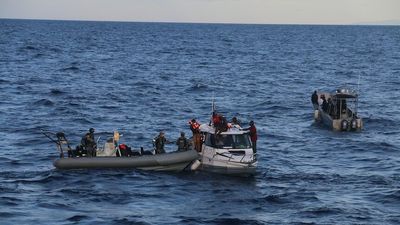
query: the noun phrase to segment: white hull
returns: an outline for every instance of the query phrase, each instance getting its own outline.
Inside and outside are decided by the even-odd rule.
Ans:
[[[252,149],[234,149],[236,150],[228,149],[220,149],[212,148],[205,146],[200,154],[201,165],[200,169],[205,171],[223,174],[240,175],[252,175],[256,173],[257,161],[254,156]],[[245,154],[237,154],[231,152],[239,152]]]

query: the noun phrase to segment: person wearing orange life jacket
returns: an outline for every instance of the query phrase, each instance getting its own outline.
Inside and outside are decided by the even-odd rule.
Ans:
[[[214,126],[215,130],[215,133],[216,135],[221,133],[223,129],[223,125],[224,119],[223,121],[224,117],[223,116],[215,112],[213,112],[212,117],[212,122]]]
[[[201,132],[200,131],[200,125],[195,119],[191,119],[193,120],[189,121],[190,128],[193,134]]]
[[[195,119],[191,119],[193,120],[189,121],[190,128],[193,134],[193,137],[194,147],[196,151],[201,152],[202,142],[201,134],[200,129],[200,125]]]

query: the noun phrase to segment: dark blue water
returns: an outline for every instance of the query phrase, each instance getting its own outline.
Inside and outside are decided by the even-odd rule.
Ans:
[[[129,23],[0,20],[0,224],[400,224],[400,27],[366,26],[295,26]],[[182,130],[189,134],[187,121],[194,117],[206,123],[210,113],[212,92],[216,97],[218,109],[228,117],[236,116],[244,122],[254,119],[259,133],[259,166],[257,174],[251,178],[230,177],[199,172],[173,173],[146,172],[134,170],[94,170],[59,171],[53,168],[52,162],[58,155],[53,145],[39,133],[40,129],[63,130],[75,145],[88,128],[94,127],[99,131],[121,130],[123,141],[135,147],[150,147],[152,138],[161,130],[165,130],[167,137],[174,141]],[[360,76],[360,115],[364,118],[365,128],[361,133],[338,133],[314,124],[310,96],[313,89],[332,90],[339,86],[356,87]]]

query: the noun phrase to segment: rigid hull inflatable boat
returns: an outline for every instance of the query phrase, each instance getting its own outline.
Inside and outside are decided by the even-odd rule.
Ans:
[[[77,154],[77,152],[71,148],[63,132],[54,133],[42,131],[46,136],[55,143],[60,154],[60,158],[55,160],[53,164],[57,169],[90,169],[113,168],[133,168],[145,170],[166,171],[181,171],[187,168],[194,170],[196,169],[194,165],[198,165],[198,163],[193,164],[199,157],[198,152],[192,149],[185,151],[178,151],[161,154],[154,154],[154,151],[146,151],[134,152],[137,154],[126,157],[118,157],[123,155],[117,144],[119,140],[119,133],[114,131],[114,137],[109,139],[109,142],[104,144],[104,147],[96,149],[96,156],[90,156],[87,154]],[[63,156],[65,151],[68,153],[68,157]]]
[[[94,157],[85,157],[63,158],[58,159],[54,161],[54,166],[59,169],[80,169],[103,168],[135,168],[144,170],[167,171],[181,171],[190,166],[192,162],[198,158],[198,153],[193,150],[190,150],[182,152],[174,152],[162,154],[154,155],[148,155],[128,157],[116,157],[112,156]]]

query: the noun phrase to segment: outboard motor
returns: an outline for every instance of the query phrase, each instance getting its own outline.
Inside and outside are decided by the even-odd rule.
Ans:
[[[319,110],[314,110],[314,118],[316,121],[320,121],[320,115]]]
[[[356,130],[357,128],[357,120],[355,119],[354,118],[351,122],[351,128],[352,130]]]
[[[346,131],[348,129],[349,125],[348,121],[344,119],[344,120],[341,121],[341,127],[342,131]]]

